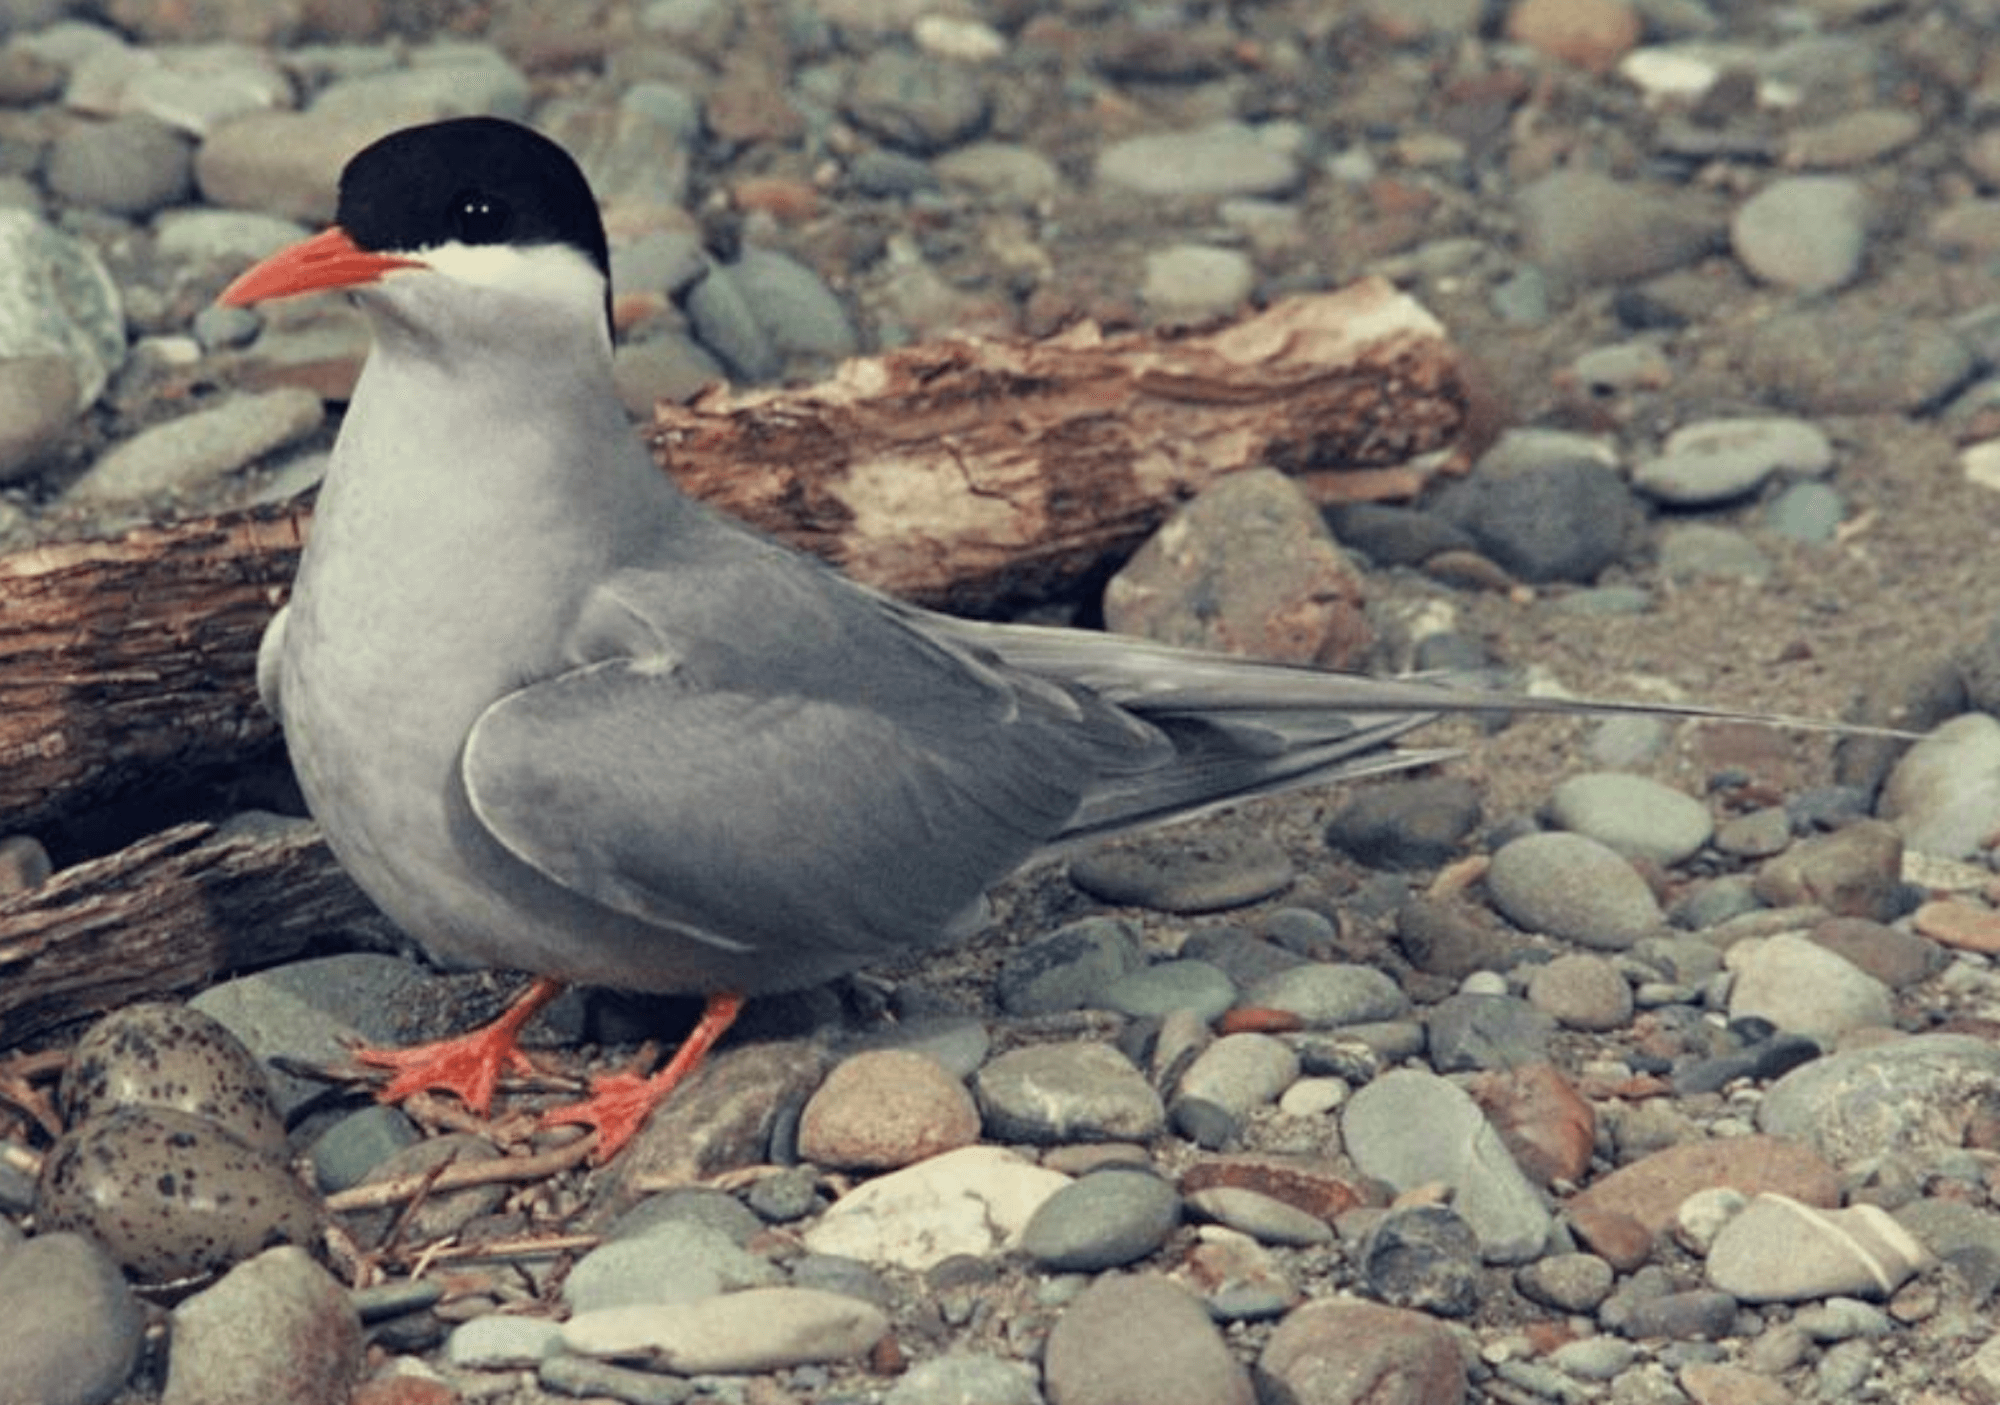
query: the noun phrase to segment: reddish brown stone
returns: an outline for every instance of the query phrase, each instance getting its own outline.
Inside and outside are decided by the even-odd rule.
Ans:
[[[1472,1092],[1521,1170],[1544,1187],[1558,1180],[1578,1182],[1588,1170],[1596,1138],[1595,1115],[1591,1106],[1553,1064],[1541,1063],[1487,1076],[1474,1085]]]
[[[1217,1023],[1218,1032],[1224,1035],[1247,1032],[1276,1033],[1296,1031],[1304,1028],[1303,1018],[1292,1012],[1260,1007],[1240,1007],[1226,1012]]]
[[[1196,1164],[1182,1176],[1180,1187],[1183,1196],[1216,1186],[1254,1190],[1328,1221],[1362,1202],[1362,1193],[1328,1162],[1312,1158],[1297,1158],[1268,1155],[1244,1155],[1213,1158]]]
[[[1586,1246],[1620,1272],[1629,1272],[1645,1264],[1651,1255],[1655,1232],[1630,1214],[1601,1206],[1573,1201],[1568,1209],[1566,1217],[1573,1231]]]
[[[1569,1200],[1565,1210],[1572,1224],[1599,1254],[1621,1269],[1629,1265],[1629,1246],[1625,1262],[1607,1250],[1607,1244],[1618,1248],[1629,1235],[1617,1222],[1626,1219],[1641,1227],[1648,1241],[1671,1224],[1681,1202],[1694,1191],[1716,1187],[1731,1187],[1750,1197],[1765,1192],[1783,1194],[1812,1206],[1833,1207],[1839,1205],[1839,1184],[1834,1170],[1817,1153],[1796,1142],[1760,1135],[1685,1143],[1667,1147],[1604,1177]]]

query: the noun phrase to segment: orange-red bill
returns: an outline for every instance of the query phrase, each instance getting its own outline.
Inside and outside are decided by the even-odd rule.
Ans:
[[[418,259],[361,250],[344,230],[334,225],[321,233],[277,252],[246,271],[223,290],[217,301],[226,306],[247,306],[261,301],[368,283],[395,269],[422,265]]]

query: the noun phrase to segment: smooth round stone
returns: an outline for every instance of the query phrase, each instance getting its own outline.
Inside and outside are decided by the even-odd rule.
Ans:
[[[1247,1188],[1214,1185],[1194,1192],[1187,1197],[1187,1208],[1202,1217],[1243,1233],[1265,1244],[1301,1247],[1329,1243],[1334,1239],[1333,1228],[1323,1219],[1277,1198]]]
[[[932,1059],[908,1050],[883,1049],[858,1053],[840,1062],[805,1105],[798,1130],[799,1155],[819,1165],[876,1170],[903,1166],[977,1141],[980,1129],[978,1110],[962,1082]]]
[[[114,446],[69,488],[65,496],[74,502],[120,502],[176,491],[187,492],[202,488],[268,454],[297,442],[316,431],[324,421],[324,404],[317,394],[297,386],[282,386],[268,391],[236,394],[204,408],[151,427]]]
[[[1819,475],[1833,467],[1833,447],[1826,434],[1811,422],[1791,417],[1765,416],[1703,421],[1686,425],[1668,437],[1659,456],[1634,467],[1631,480],[1638,490],[1659,501],[1680,506],[1705,506],[1725,503],[1757,491],[1773,474]]]
[[[1729,951],[1728,964],[1735,974],[1729,997],[1730,1018],[1761,1017],[1785,1032],[1804,1035],[1829,1048],[1851,1030],[1894,1025],[1894,999],[1888,987],[1844,958],[1800,934],[1784,933],[1753,943],[1740,943]]]
[[[1065,186],[1059,168],[1041,153],[1022,146],[996,142],[975,142],[942,154],[929,164],[938,181],[970,187],[986,194],[1024,204],[1032,204],[1055,197]]]
[[[560,1350],[561,1326],[557,1321],[504,1314],[493,1314],[468,1320],[453,1329],[446,1341],[445,1358],[453,1366],[465,1369],[495,1370],[530,1367]]]
[[[1946,858],[1969,858],[1979,853],[2000,826],[2000,722],[1983,713],[1969,712],[1943,723],[1901,756],[1884,785],[1877,812],[1897,825],[1909,849]]]
[[[781,356],[802,355],[837,360],[853,355],[858,347],[858,335],[839,300],[812,269],[781,252],[748,246],[731,269],[734,281],[770,342]]]
[[[535,1377],[540,1385],[563,1396],[610,1399],[625,1405],[681,1405],[693,1396],[693,1386],[682,1378],[556,1353],[539,1362]]]
[[[1461,1072],[1485,1069],[1504,1070],[1545,1060],[1558,1024],[1553,1016],[1510,994],[1456,993],[1430,1008],[1425,1026],[1431,1066],[1440,1072]]]
[[[364,1182],[387,1159],[422,1140],[422,1134],[412,1121],[398,1109],[384,1104],[373,1104],[339,1119],[316,1137],[308,1151],[318,1186],[326,1194],[347,1189]]]
[[[1623,855],[1671,867],[1696,853],[1713,834],[1713,823],[1706,806],[1694,798],[1647,777],[1607,771],[1571,776],[1558,785],[1547,804],[1551,820],[1563,829],[1592,838]]]
[[[1156,1251],[1180,1223],[1181,1198],[1170,1184],[1146,1172],[1106,1170],[1081,1178],[1048,1198],[1029,1221],[1020,1239],[1020,1249],[1043,1269],[1062,1272],[1096,1272],[1129,1264]]]
[[[1650,889],[1628,860],[1604,844],[1578,833],[1551,832],[1528,835],[1504,845],[1492,858],[1486,885],[1501,913],[1522,928],[1602,949],[1622,949],[1662,928],[1665,920]]]
[[[580,1258],[562,1283],[562,1300],[575,1314],[630,1305],[688,1302],[740,1289],[774,1285],[785,1277],[772,1263],[738,1246],[727,1234],[700,1223],[670,1221],[631,1237],[610,1240]]]
[[[1817,1209],[1781,1195],[1767,1193],[1757,1196],[1718,1232],[1705,1260],[1709,1283],[1743,1302],[1792,1302],[1840,1294],[1884,1299],[1930,1259],[1928,1251],[1881,1208],[1863,1203],[1840,1210]]]
[[[1045,1144],[1075,1140],[1146,1141],[1164,1131],[1165,1111],[1158,1094],[1129,1060],[1110,1047],[1092,1042],[1026,1046],[1003,1054],[989,1062],[975,1077],[975,1090],[989,1137]]]
[[[1846,503],[1839,491],[1826,483],[1804,482],[1788,486],[1765,508],[1765,524],[1771,532],[1786,539],[1812,544],[1825,544],[1834,541],[1846,516]]]
[[[1532,1301],[1564,1312],[1585,1313],[1592,1311],[1612,1292],[1616,1275],[1610,1264],[1594,1254],[1582,1253],[1553,1254],[1522,1266],[1516,1273],[1516,1286]]]
[[[137,1360],[146,1319],[114,1261],[90,1239],[75,1233],[51,1232],[13,1245],[0,1245],[0,1373],[0,1401],[25,1405],[98,1405],[119,1392]]]
[[[1607,1031],[1623,1027],[1633,1016],[1632,988],[1614,964],[1601,956],[1570,952],[1536,969],[1530,979],[1527,993],[1530,1003],[1571,1029]]]
[[[1336,1109],[1350,1094],[1351,1086],[1340,1077],[1303,1077],[1291,1084],[1279,1097],[1279,1110],[1287,1116],[1305,1118],[1322,1116]]]
[[[678,1374],[744,1373],[847,1360],[864,1356],[889,1331],[889,1317],[873,1304],[838,1294],[793,1287],[752,1288],[694,1302],[610,1309],[573,1315],[562,1327],[564,1347],[575,1354],[614,1359],[648,1358]]]
[[[1237,1033],[1224,1036],[1202,1051],[1180,1079],[1179,1096],[1202,1099],[1217,1104],[1240,1118],[1273,1101],[1300,1075],[1299,1056],[1279,1038],[1261,1033]]]
[[[1380,784],[1360,790],[1337,811],[1327,830],[1327,842],[1373,868],[1432,869],[1454,858],[1483,816],[1478,789],[1463,778],[1439,777]]]
[[[1614,468],[1595,455],[1559,448],[1544,451],[1509,447],[1505,439],[1467,476],[1438,495],[1434,511],[1472,536],[1482,552],[1519,579],[1531,582],[1589,581],[1624,555],[1627,531],[1639,514],[1638,502]]]
[[[1838,308],[1803,307],[1759,319],[1746,332],[1740,361],[1747,378],[1780,403],[1810,414],[1914,413],[1936,403],[1971,375],[1977,364],[1974,352],[1952,328],[1934,319],[1897,313],[1860,315]]]
[[[1850,282],[1860,270],[1868,236],[1868,196],[1861,182],[1842,176],[1794,176],[1777,179],[1738,208],[1730,226],[1735,255],[1758,279],[1804,292],[1828,292]]]
[[[1048,1397],[1064,1405],[1121,1405],[1142,1400],[1149,1405],[1251,1405],[1256,1398],[1247,1371],[1237,1361],[1201,1302],[1174,1282],[1153,1274],[1100,1276],[1065,1308],[1047,1338],[1043,1370]]]
[[[996,1405],[1044,1405],[1033,1370],[1022,1363],[988,1356],[956,1352],[917,1363],[897,1381],[882,1399],[882,1405]]]
[[[1296,870],[1282,849],[1269,841],[1247,836],[1223,849],[1161,837],[1097,849],[1073,859],[1068,870],[1073,883],[1103,902],[1177,913],[1204,913],[1248,905],[1286,890],[1296,878]]]
[[[1428,1405],[1432,1402],[1459,1402],[1467,1399],[1466,1369],[1459,1344],[1450,1329],[1428,1314],[1345,1297],[1315,1299],[1290,1313],[1273,1331],[1258,1359],[1259,1375],[1273,1383],[1271,1400],[1295,1400],[1313,1405],[1345,1405],[1370,1398],[1346,1389],[1346,1382],[1393,1383],[1394,1393],[1385,1397],[1402,1405]]]
[[[853,74],[842,105],[848,117],[861,128],[904,149],[926,155],[945,150],[977,134],[987,120],[989,96],[972,69],[960,64],[941,63],[905,49],[874,48]]]
[[[1964,1108],[2000,1099],[2000,1050],[1986,1039],[1960,1035],[1926,1034],[1834,1054],[1799,1067],[1769,1087],[1756,1116],[1760,1130],[1812,1146],[1838,1167],[1892,1154],[1931,1159],[1958,1148]]]
[[[1197,244],[1179,244],[1147,254],[1144,262],[1140,296],[1153,316],[1170,319],[1198,319],[1226,314],[1242,306],[1255,284],[1255,269],[1248,256],[1237,250]]]
[[[1089,917],[1070,923],[1008,955],[995,985],[1002,1008],[1014,1015],[1047,1014],[1108,1004],[1108,991],[1116,981],[1145,971],[1145,960],[1135,927],[1119,918]]]
[[[1684,522],[1672,524],[1662,534],[1659,552],[1660,569],[1668,579],[1679,582],[1715,579],[1761,584],[1769,580],[1774,570],[1770,557],[1749,537],[1732,529],[1701,522]]]
[[[1637,1356],[1637,1348],[1625,1340],[1610,1336],[1598,1336],[1565,1343],[1550,1354],[1550,1362],[1569,1376],[1586,1380],[1607,1381],[1617,1377],[1630,1368]]]
[[[1238,991],[1226,973],[1208,961],[1178,960],[1158,963],[1120,977],[1102,990],[1102,1003],[1108,1008],[1134,1018],[1163,1016],[1174,1011],[1192,1011],[1204,1024],[1212,1022],[1233,1005]]]
[[[1376,968],[1344,963],[1308,963],[1271,974],[1249,988],[1238,1003],[1247,1008],[1273,1009],[1298,1016],[1306,1028],[1321,1029],[1394,1020],[1406,1013],[1409,999],[1393,980]]]
[[[346,1290],[300,1245],[286,1244],[266,1250],[234,1268],[218,1282],[181,1302],[173,1312],[168,1378],[160,1405],[210,1405],[214,1402],[285,1401],[297,1405],[346,1405],[363,1364],[362,1328]]]
[[[1096,180],[1147,195],[1200,197],[1280,195],[1292,189],[1301,175],[1296,158],[1261,139],[1256,131],[1242,123],[1226,122],[1189,131],[1141,135],[1109,144],[1097,155]]]

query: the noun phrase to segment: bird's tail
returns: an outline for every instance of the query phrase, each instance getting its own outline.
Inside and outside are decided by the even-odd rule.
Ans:
[[[1906,733],[1858,724],[1673,702],[1552,697],[1484,690],[1429,678],[1383,678],[1200,652],[1092,631],[953,620],[948,628],[958,641],[988,651],[1013,668],[1088,691],[1154,726],[1173,743],[1173,758],[1102,777],[1058,842],[1064,845],[1196,815],[1255,796],[1426,765],[1456,754],[1450,749],[1399,749],[1392,742],[1447,713],[1629,714],[1740,722],[1789,729],[1914,739]]]

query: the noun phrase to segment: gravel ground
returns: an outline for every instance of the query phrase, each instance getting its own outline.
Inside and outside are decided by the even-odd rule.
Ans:
[[[214,1269],[270,1243],[320,1244],[319,1205],[246,1130],[65,1109],[113,1170],[94,1180],[1,1102],[0,1400],[949,1402],[1950,1401],[2000,1398],[2000,1351],[1985,1322],[1998,1272],[1993,836],[2000,833],[2000,726],[1954,722],[1878,794],[1882,750],[1789,730],[1533,719],[1441,724],[1423,735],[1465,753],[1421,777],[1261,803],[1174,834],[1021,876],[997,893],[995,931],[968,948],[752,1012],[704,1091],[670,1108],[617,1164],[435,1195],[397,1227],[347,1207],[330,1267],[275,1249],[209,1287]],[[846,356],[946,334],[1209,321],[1369,274],[1391,278],[1443,321],[1480,389],[1481,463],[1422,502],[1330,521],[1365,584],[1381,668],[1451,668],[1570,690],[1927,728],[1991,698],[1994,496],[2000,415],[2000,6],[1819,1],[1782,7],[1563,0],[1143,5],[1079,0],[408,4],[22,4],[0,17],[0,544],[16,546],[288,496],[314,481],[364,342],[339,306],[228,315],[207,305],[230,275],[323,219],[340,160],[382,129],[464,110],[528,119],[576,149],[606,206],[620,296],[620,383],[635,410],[723,374],[741,385],[813,378]],[[361,951],[224,983],[195,1001],[263,1060],[458,1028],[509,988]],[[327,1193],[477,1142],[563,1158],[560,1141],[420,1107],[410,1121],[281,1077],[276,1104]],[[571,997],[541,1027],[547,1065],[570,1076],[680,1028],[675,1007]],[[262,1219],[138,1195],[189,1168],[149,1151],[180,1136],[200,1174],[273,1206]],[[609,1235],[610,1243],[469,1257],[451,1242]],[[1674,432],[1748,421],[1751,450],[1691,446]],[[237,1058],[206,1028],[169,1039],[206,1070]],[[1227,524],[1196,542],[1190,600],[1230,545]],[[1279,591],[1301,562],[1273,556],[1250,581]],[[974,1231],[925,1216],[974,1197]]]

